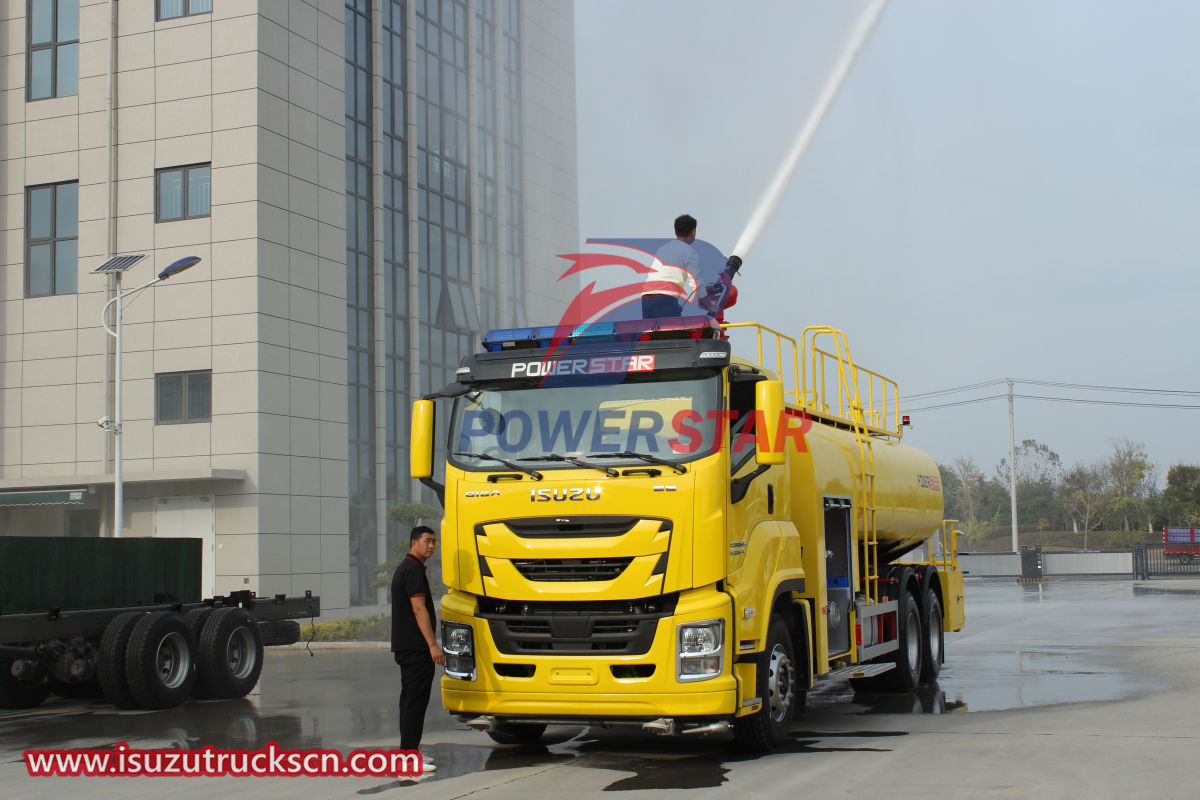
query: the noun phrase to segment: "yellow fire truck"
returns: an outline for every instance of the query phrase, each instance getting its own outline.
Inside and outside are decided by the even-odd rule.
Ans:
[[[443,579],[449,590],[441,605],[441,634],[447,659],[441,694],[447,710],[502,743],[534,742],[549,724],[636,725],[662,734],[732,733],[741,747],[763,750],[780,743],[818,676],[847,677],[861,690],[906,691],[937,677],[943,660],[943,630],[958,630],[964,623],[963,591],[952,529],[941,519],[943,503],[938,467],[927,455],[903,444],[896,383],[852,363],[844,333],[825,326],[808,327],[798,341],[753,322],[719,326],[704,317],[593,324],[585,328],[530,328],[493,331],[484,337],[485,350],[464,359],[455,384],[413,406],[411,472],[439,494],[445,509],[441,530]],[[449,434],[444,476],[434,465],[435,429]],[[734,357],[727,334],[757,344],[755,358]],[[453,400],[447,425],[435,420],[436,399]]]

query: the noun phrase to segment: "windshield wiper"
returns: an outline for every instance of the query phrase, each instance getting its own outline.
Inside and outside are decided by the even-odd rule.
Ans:
[[[517,464],[512,461],[492,455],[466,452],[456,452],[452,454],[461,457],[467,457],[490,460],[500,463],[509,468],[515,470],[522,472],[531,476],[537,480],[542,480],[544,475],[533,469]]]
[[[652,455],[629,451],[622,451],[614,453],[596,453],[588,454],[587,458],[634,458],[642,460],[646,462],[672,468],[679,474],[683,474],[687,472],[687,468],[675,462]]]
[[[621,473],[617,470],[602,465],[590,463],[578,457],[570,456],[564,456],[552,453],[542,456],[521,458],[520,461],[541,461],[568,462],[578,466],[603,471],[608,475],[614,477],[619,477]]]

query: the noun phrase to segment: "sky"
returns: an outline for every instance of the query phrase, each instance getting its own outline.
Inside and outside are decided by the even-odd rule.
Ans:
[[[1059,453],[1066,466],[1105,459],[1119,438],[1143,443],[1162,480],[1173,463],[1200,463],[1200,276],[1200,4],[1189,0],[890,0],[738,277],[740,299],[727,318],[756,321],[796,335],[804,325],[826,324],[845,331],[855,362],[895,379],[903,396],[1007,378],[1194,392],[1191,396],[1100,392],[1017,384],[1016,394],[1193,405],[1189,410],[1015,400],[1015,440],[1035,439]],[[686,211],[699,219],[698,236],[729,253],[803,123],[868,0],[577,0],[575,5],[580,237],[669,236],[673,217]],[[1001,400],[916,412],[905,440],[945,464],[966,456],[989,475],[1009,450],[1008,405]],[[902,409],[1004,393],[1002,385],[902,404]]]

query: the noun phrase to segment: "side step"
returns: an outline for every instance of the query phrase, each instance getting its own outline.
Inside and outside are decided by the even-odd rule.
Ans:
[[[853,665],[839,669],[829,673],[826,677],[839,678],[864,678],[873,677],[886,672],[895,668],[896,664],[888,662],[889,663],[877,663]]]

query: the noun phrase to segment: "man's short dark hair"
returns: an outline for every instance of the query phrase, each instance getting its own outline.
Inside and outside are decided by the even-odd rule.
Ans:
[[[698,224],[695,218],[687,214],[683,214],[676,218],[674,222],[674,229],[677,237],[685,237],[694,235]]]
[[[431,527],[424,525],[420,525],[412,528],[410,535],[410,547],[421,538],[421,536],[427,533],[433,535],[436,539],[436,532]]]

